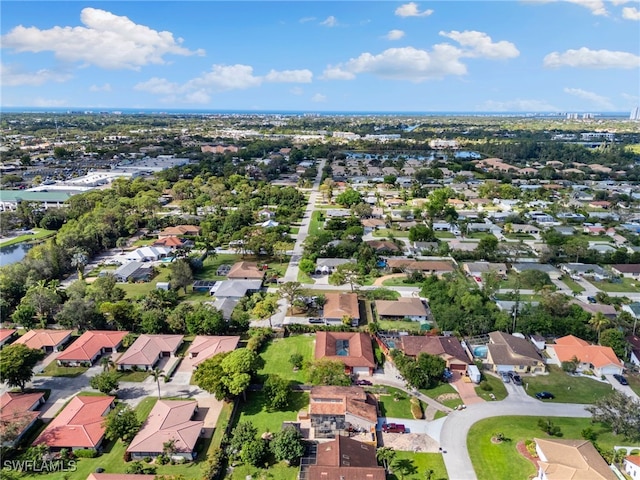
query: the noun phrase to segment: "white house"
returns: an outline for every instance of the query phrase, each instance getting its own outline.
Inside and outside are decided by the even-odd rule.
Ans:
[[[630,455],[625,458],[623,464],[624,472],[628,475],[634,480],[640,479],[640,455]]]

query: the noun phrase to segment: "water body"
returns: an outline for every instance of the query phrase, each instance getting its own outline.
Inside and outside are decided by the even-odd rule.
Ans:
[[[27,252],[33,247],[33,244],[23,242],[21,243],[5,247],[0,247],[0,266],[5,266],[17,262],[21,260],[25,257]]]

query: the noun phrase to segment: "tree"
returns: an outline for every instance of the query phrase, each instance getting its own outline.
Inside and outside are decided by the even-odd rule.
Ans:
[[[179,259],[171,263],[170,272],[171,270],[170,277],[173,288],[178,289],[183,288],[185,295],[187,292],[187,287],[193,284],[193,273],[190,265],[188,261],[184,259]]]
[[[621,434],[629,440],[634,441],[640,440],[640,403],[624,393],[616,390],[614,390],[611,394],[596,401],[595,404],[586,408],[592,415],[593,422],[601,422],[609,425],[615,435]]]
[[[422,224],[419,224],[414,226],[409,229],[409,237],[408,237],[411,242],[431,242],[436,241],[436,237],[434,231],[426,225]]]
[[[256,304],[252,310],[252,314],[257,317],[263,320],[268,318],[269,322],[269,326],[272,327],[272,317],[278,310],[278,306],[277,299],[276,295],[272,294],[267,294],[264,299],[260,301]]]
[[[328,359],[319,359],[311,364],[308,369],[308,382],[314,385],[324,385],[347,386],[351,385],[351,380],[345,372],[345,366],[342,362]]]
[[[244,393],[257,369],[259,364],[259,357],[254,351],[245,348],[219,354],[207,359],[199,365],[193,375],[194,383],[202,389],[214,394],[218,400],[227,399],[233,399],[237,396]]]
[[[604,316],[602,312],[598,312],[589,320],[589,324],[597,333],[598,344],[600,342],[600,338],[602,329],[606,327],[610,324],[610,321]]]
[[[150,374],[151,376],[157,384],[158,394],[158,398],[159,400],[161,395],[160,386],[160,379],[164,377],[164,371],[157,367],[155,367],[151,372]]]
[[[25,386],[31,379],[33,375],[33,369],[37,362],[44,358],[44,351],[37,349],[31,349],[25,345],[21,344],[13,344],[3,348],[0,358],[0,382],[6,382],[9,387],[18,387],[23,392]]]
[[[76,268],[79,280],[84,280],[84,269],[88,262],[88,255],[86,251],[80,248],[74,248],[71,259],[71,266]]]
[[[128,245],[128,239],[124,237],[119,237],[116,241],[116,247],[120,249],[120,253],[122,253],[124,252],[124,248]]]
[[[262,438],[255,438],[244,445],[240,453],[240,458],[243,463],[257,467],[264,465],[264,460],[268,452],[267,444]]]
[[[625,358],[627,350],[627,342],[625,336],[623,332],[617,329],[611,328],[612,329],[607,329],[601,332],[600,339],[600,345],[612,348],[618,358]]]
[[[389,447],[380,447],[376,452],[376,456],[378,461],[382,463],[386,471],[389,472],[389,468],[393,461],[396,455],[396,451]]]
[[[297,464],[302,456],[304,455],[305,449],[300,432],[294,427],[290,425],[286,425],[281,431],[274,434],[270,444],[271,451],[277,461],[285,461],[289,464]]]
[[[552,283],[548,274],[548,273],[541,271],[532,269],[523,271],[519,276],[521,283],[523,287],[532,289],[536,291],[540,291],[544,286],[553,284]]]
[[[589,243],[587,239],[580,236],[573,236],[568,240],[567,240],[563,247],[566,254],[570,257],[575,256],[575,262],[578,263],[581,256],[585,256],[589,247]]]
[[[89,384],[92,388],[98,390],[102,393],[108,395],[113,391],[119,389],[119,384],[118,379],[119,375],[114,371],[104,371],[92,377],[91,378]]]
[[[358,266],[352,263],[346,263],[336,267],[335,271],[329,276],[329,283],[333,285],[340,285],[349,284],[352,292],[354,292],[356,286],[360,286],[363,282]]]
[[[294,353],[290,355],[289,361],[290,362],[294,369],[298,369],[302,368],[304,360],[304,358],[302,354],[298,353]]]
[[[105,431],[105,437],[109,440],[114,440],[121,439],[127,446],[133,439],[138,432],[143,422],[138,419],[135,411],[129,406],[125,404],[118,404],[107,416],[104,421]]]
[[[281,410],[288,406],[289,400],[290,382],[278,375],[273,374],[268,376],[264,384],[264,391],[267,397],[267,403],[270,408],[274,410]]]
[[[351,207],[358,204],[362,202],[362,198],[361,194],[357,191],[353,189],[349,188],[340,194],[336,197],[336,202],[341,205],[347,207]]]
[[[500,285],[501,279],[499,273],[496,271],[490,271],[481,273],[482,283],[482,290],[486,297],[491,298],[498,290]]]
[[[289,306],[293,304],[295,300],[302,296],[304,294],[304,290],[302,286],[299,282],[290,281],[281,285],[278,290],[278,296],[286,300]]]
[[[495,236],[491,235],[486,235],[480,239],[476,251],[483,257],[492,257],[496,252],[498,245],[498,240]]]
[[[301,259],[298,266],[300,270],[301,271],[306,274],[310,275],[315,271],[316,267],[315,262],[309,259],[305,258]]]
[[[105,356],[100,360],[100,364],[103,368],[103,371],[106,372],[115,369],[116,364],[115,363],[109,356]]]
[[[22,326],[26,329],[30,329],[34,327],[36,323],[35,319],[36,311],[34,307],[30,305],[26,304],[20,304],[15,310],[11,316],[12,321],[16,324]]]
[[[240,421],[233,430],[228,448],[228,453],[231,455],[235,455],[239,454],[243,447],[245,445],[255,439],[258,432],[257,428],[249,421]]]

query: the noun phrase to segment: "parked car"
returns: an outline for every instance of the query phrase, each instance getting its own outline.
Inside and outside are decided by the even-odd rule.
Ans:
[[[513,372],[509,372],[509,376],[511,380],[514,384],[515,385],[519,386],[522,385],[522,381],[521,377],[517,374]]]
[[[613,376],[620,384],[625,386],[628,385],[628,380],[622,375],[618,374],[614,374]]]
[[[308,323],[313,324],[320,324],[324,323],[324,320],[320,318],[309,318]]]
[[[589,302],[590,303],[595,304],[593,303],[597,303],[597,302],[596,298],[592,296],[588,296],[587,299]]]
[[[390,424],[383,423],[382,428],[383,432],[388,433],[406,433],[406,428],[403,424],[389,423]]]
[[[371,381],[364,379],[359,379],[354,383],[357,385],[365,386],[369,386],[373,385]]]
[[[510,377],[507,373],[503,372],[501,374],[502,381],[505,383],[510,383]]]
[[[556,397],[551,393],[546,391],[542,391],[535,394],[535,397],[540,400],[549,399],[553,399]]]

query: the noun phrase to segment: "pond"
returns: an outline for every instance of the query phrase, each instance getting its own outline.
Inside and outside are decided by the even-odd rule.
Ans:
[[[0,266],[3,266],[17,262],[21,260],[25,257],[27,252],[33,247],[33,244],[23,242],[18,244],[13,245],[4,247],[0,247]]]

